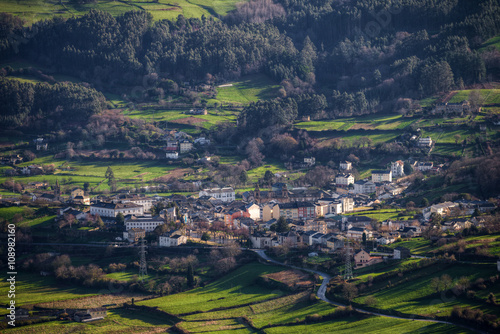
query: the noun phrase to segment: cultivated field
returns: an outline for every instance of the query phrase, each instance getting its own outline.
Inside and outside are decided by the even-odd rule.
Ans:
[[[146,11],[150,12],[155,20],[169,19],[171,20],[175,19],[180,15],[187,17],[193,17],[212,16],[219,17],[234,9],[238,0],[179,0],[173,1],[169,0],[147,1],[107,1],[99,0],[94,3],[84,4],[66,0],[62,1],[48,0],[28,0],[20,2],[13,0],[1,0],[0,5],[2,12],[6,12],[21,17],[28,24],[54,17],[62,17],[66,18],[83,15],[92,9],[97,9],[108,12],[115,16],[119,15],[131,10]]]

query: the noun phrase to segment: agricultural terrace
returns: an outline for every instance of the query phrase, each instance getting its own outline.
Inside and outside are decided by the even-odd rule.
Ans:
[[[484,235],[480,236],[470,236],[448,243],[438,244],[440,243],[433,243],[429,240],[420,237],[418,238],[413,238],[385,246],[388,248],[394,248],[400,246],[405,247],[411,250],[412,254],[417,255],[433,256],[437,254],[443,254],[447,252],[454,253],[461,247],[463,247],[463,252],[459,252],[469,258],[475,254],[480,254],[484,256],[496,257],[500,256],[500,235]],[[459,257],[456,253],[455,256],[458,261]]]
[[[388,334],[392,333],[396,334],[405,333],[451,333],[455,334],[464,333],[474,333],[460,327],[443,324],[439,324],[420,321],[405,320],[382,317],[368,317],[351,316],[342,319],[304,325],[290,326],[280,326],[271,328],[267,328],[263,331],[267,334],[288,334],[319,333],[335,333],[350,334],[369,333]]]
[[[140,312],[120,308],[118,309],[107,309],[107,316],[105,319],[86,323],[82,323],[71,321],[56,321],[28,326],[9,329],[9,333],[23,334],[24,333],[38,333],[42,334],[49,333],[103,333],[153,333],[164,332],[174,324],[173,319],[170,319],[164,315],[159,315],[146,312]]]
[[[500,291],[498,284],[488,285],[487,291],[477,286],[478,279],[488,280],[497,273],[495,264],[467,264],[438,262],[415,269],[415,265],[430,260],[421,259],[417,261],[412,259],[401,262],[395,269],[391,264],[381,264],[373,268],[355,272],[356,279],[355,283],[359,290],[359,296],[354,298],[354,302],[367,305],[367,297],[371,296],[371,306],[383,310],[390,312],[394,311],[409,315],[414,314],[435,317],[449,316],[454,306],[459,305],[463,307],[467,306],[473,309],[480,309],[487,314],[499,315],[497,306],[486,303],[487,294],[491,292],[500,298]],[[444,275],[448,275],[453,283],[442,293],[436,293],[436,289],[431,283],[434,278],[440,279]],[[474,298],[459,290],[449,291],[460,279],[466,279],[469,285],[469,289],[476,291]]]
[[[139,305],[156,306],[160,309],[176,315],[198,311],[206,311],[222,307],[230,307],[238,305],[261,301],[278,297],[284,294],[282,291],[264,287],[256,283],[257,278],[261,275],[282,270],[282,268],[272,267],[257,263],[252,263],[241,267],[219,280],[204,287],[200,287],[186,292],[169,296],[149,300],[138,303]]]
[[[143,110],[128,110],[124,111],[124,115],[136,119],[142,119],[150,122],[167,121],[169,128],[173,127],[177,128],[181,127],[185,131],[191,134],[199,133],[201,129],[209,129],[218,123],[223,122],[235,122],[237,117],[236,113],[232,111],[209,109],[207,115],[193,115],[189,114],[189,110],[184,109],[180,110],[162,110],[147,109]]]
[[[292,285],[282,275],[289,276],[288,271],[278,267],[274,267],[256,263],[252,263],[239,268],[234,272],[204,287],[175,295],[143,301],[135,304],[157,307],[162,310],[176,314],[182,321],[176,324],[179,329],[193,333],[231,332],[232,333],[253,333],[257,330],[267,333],[294,333],[299,331],[306,332],[315,332],[316,328],[321,332],[355,332],[371,326],[378,327],[385,323],[384,327],[391,332],[399,330],[409,331],[418,330],[440,330],[455,329],[457,333],[464,332],[454,326],[444,325],[437,325],[421,322],[364,316],[352,316],[342,307],[338,308],[322,301],[311,294],[310,290],[288,293],[276,289],[271,292],[267,287],[265,278]],[[253,291],[260,291],[262,295],[256,295]],[[342,320],[330,320],[342,317]],[[303,327],[306,322],[308,327]],[[313,330],[308,326],[313,326]]]
[[[493,104],[500,104],[500,89],[478,89],[479,95],[480,103],[487,106]],[[447,101],[450,103],[457,103],[469,99],[469,95],[474,90],[462,90],[454,92],[452,97]]]
[[[295,124],[295,128],[302,129],[309,131],[318,131],[335,130],[339,131],[356,130],[362,129],[367,130],[401,130],[406,128],[417,120],[419,118],[411,117],[407,117],[397,114],[381,115],[377,114],[375,115],[371,115],[356,117],[341,118],[327,121],[317,121],[299,122]]]
[[[146,11],[152,14],[154,20],[161,20],[166,19],[175,20],[180,14],[188,18],[192,17],[213,16],[217,17],[225,15],[235,8],[235,4],[240,1],[234,0],[159,0],[156,2],[132,1],[105,1],[99,0],[90,4],[79,3],[67,0],[62,1],[42,0],[29,0],[20,2],[13,0],[1,0],[0,3],[3,12],[9,13],[19,16],[28,24],[54,17],[61,17],[66,18],[83,15],[92,9],[96,9],[104,11],[116,16],[132,10]]]
[[[99,289],[95,288],[90,288],[80,287],[73,285],[64,286],[57,282],[55,278],[51,276],[42,276],[38,273],[28,273],[20,271],[16,277],[16,305],[18,306],[42,303],[86,297],[95,295],[99,293]],[[0,304],[7,304],[8,300],[7,297],[9,288],[9,284],[3,276],[0,282]],[[6,309],[2,308],[2,314],[8,313]]]

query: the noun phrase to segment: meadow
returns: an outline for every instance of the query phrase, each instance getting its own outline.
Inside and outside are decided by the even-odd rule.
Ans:
[[[493,47],[500,51],[500,36],[496,36],[484,42],[479,50],[481,52],[482,52],[488,49],[488,48]]]
[[[129,310],[121,308],[107,309],[107,316],[105,319],[86,323],[80,323],[72,321],[56,321],[11,329],[9,329],[9,333],[16,333],[20,334],[27,333],[37,333],[41,334],[48,333],[114,333],[153,333],[164,332],[174,324],[174,321],[163,315],[159,315],[145,312],[138,312],[133,310]]]
[[[20,2],[13,0],[1,0],[0,5],[3,11],[21,17],[27,26],[35,22],[56,17],[66,18],[83,15],[92,9],[97,9],[108,12],[113,16],[117,16],[131,10],[135,10],[146,11],[152,14],[154,21],[166,19],[175,20],[180,14],[187,18],[192,17],[213,16],[217,17],[225,15],[235,8],[236,0],[158,0],[157,2],[139,1],[107,1],[99,0],[95,3],[85,4],[75,2],[67,0],[63,1],[47,0],[28,0]]]
[[[229,82],[217,88],[217,98],[209,101],[211,103],[217,102],[221,104],[230,104],[243,105],[260,100],[266,100],[274,98],[278,96],[278,91],[281,86],[264,74],[255,74],[242,77],[240,80],[233,82]]]
[[[357,211],[353,213],[347,213],[346,215],[366,216],[370,218],[375,219],[380,222],[383,221],[391,219],[392,220],[403,220],[409,218],[405,216],[399,216],[399,213],[404,210],[396,209],[383,209],[381,210],[380,210]]]
[[[169,125],[169,127],[175,127],[182,126],[195,128],[188,132],[193,135],[199,133],[201,129],[209,129],[218,123],[225,122],[235,122],[237,117],[235,112],[222,109],[219,110],[209,109],[207,115],[191,115],[187,109],[181,110],[161,110],[146,109],[142,110],[126,110],[122,113],[130,118],[141,119],[153,122],[166,121]],[[176,125],[172,125],[173,122]]]
[[[479,89],[480,99],[481,103],[486,105],[493,104],[500,104],[500,89]],[[457,103],[468,99],[470,94],[473,90],[461,90],[456,92],[448,102],[451,103]]]
[[[307,324],[308,325],[286,326],[268,328],[263,331],[267,334],[291,334],[295,333],[299,334],[308,333],[341,333],[345,334],[374,333],[387,334],[392,333],[396,334],[405,333],[447,333],[451,334],[466,333],[474,333],[459,327],[442,324],[431,323],[420,321],[416,321],[386,318],[380,317],[366,317],[352,316],[339,320],[335,320],[326,322]]]
[[[149,300],[138,303],[139,305],[156,306],[160,309],[173,314],[180,314],[198,311],[206,311],[221,307],[230,307],[252,302],[260,301],[281,296],[283,292],[279,290],[273,290],[257,285],[255,281],[261,275],[282,270],[282,268],[271,267],[257,263],[253,263],[240,267],[231,274],[219,280],[204,287],[200,287],[183,293]]]
[[[466,298],[463,294],[459,295],[451,292],[436,295],[430,283],[433,278],[440,277],[445,274],[449,275],[453,280],[457,280],[461,277],[467,277],[471,283],[480,278],[487,279],[496,273],[496,269],[494,265],[490,264],[484,265],[475,264],[472,269],[470,264],[460,264],[446,265],[439,262],[428,267],[422,268],[416,271],[402,274],[373,284],[368,290],[364,291],[364,295],[355,298],[354,301],[360,303],[364,303],[367,295],[373,296],[376,301],[375,307],[383,310],[390,311],[394,310],[408,315],[415,314],[426,316],[448,316],[454,306],[459,305],[463,307],[468,306],[472,308],[480,308],[483,312],[488,313],[497,314],[496,307],[490,306],[479,300]]]
[[[432,256],[438,253],[443,253],[447,251],[452,247],[456,246],[456,243],[440,246],[433,244],[428,240],[421,237],[413,238],[385,246],[391,249],[400,246],[405,247],[411,250],[412,254],[417,255]],[[469,236],[461,238],[465,243],[465,252],[474,254],[476,249],[480,247],[484,247],[488,249],[488,253],[492,256],[496,256],[500,255],[500,239],[498,235],[487,235],[483,236]]]
[[[92,296],[98,294],[99,290],[91,288],[79,287],[72,285],[65,286],[56,281],[54,277],[50,276],[41,276],[37,273],[30,273],[19,271],[16,277],[16,305],[18,306],[63,300]],[[3,277],[0,283],[0,304],[6,304],[8,301],[7,296],[7,292],[9,289],[9,284]],[[2,312],[7,311],[2,308]],[[21,266],[20,262],[17,266]]]
[[[320,131],[335,130],[342,131],[363,129],[368,130],[399,130],[404,129],[419,119],[412,117],[407,117],[397,114],[387,114],[383,115],[370,115],[358,117],[339,118],[337,119],[325,121],[315,121],[299,122],[295,124],[295,128],[302,129],[309,131]]]

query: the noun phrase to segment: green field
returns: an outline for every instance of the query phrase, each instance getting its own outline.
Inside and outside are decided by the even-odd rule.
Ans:
[[[343,131],[360,129],[371,130],[400,130],[405,128],[417,120],[417,118],[409,118],[396,114],[391,114],[389,115],[372,115],[357,117],[340,118],[338,119],[326,121],[316,121],[300,122],[295,124],[295,127],[299,129],[304,129],[308,131],[342,130]]]
[[[157,160],[149,161],[139,161],[135,160],[115,161],[111,160],[103,161],[91,161],[91,162],[80,160],[71,161],[61,160],[56,160],[51,156],[45,156],[26,163],[21,164],[20,166],[35,164],[45,165],[54,164],[56,167],[55,173],[50,175],[26,176],[19,176],[14,179],[25,184],[36,181],[45,181],[54,186],[56,179],[64,190],[76,187],[83,187],[83,183],[89,182],[91,188],[93,188],[97,191],[109,190],[109,187],[104,176],[108,167],[112,168],[116,179],[118,188],[123,187],[144,186],[144,182],[151,181],[159,177],[166,176],[177,167],[166,165],[164,161]],[[10,177],[0,177],[0,184],[10,179]],[[69,164],[71,170],[65,170],[61,167],[64,163],[66,168]]]
[[[161,309],[174,314],[179,314],[197,311],[207,311],[215,308],[224,307],[228,307],[247,303],[260,301],[281,296],[284,292],[277,290],[271,290],[258,285],[255,282],[258,276],[265,274],[282,270],[281,267],[272,267],[256,263],[251,263],[240,268],[222,279],[203,287],[198,288],[182,293],[141,302],[137,304],[149,306],[157,306]]]
[[[430,283],[434,277],[439,277],[445,274],[449,275],[454,281],[461,277],[466,277],[472,282],[479,278],[488,278],[496,273],[496,266],[491,264],[485,265],[474,265],[473,268],[469,265],[465,264],[456,264],[449,266],[438,263],[410,273],[406,273],[381,282],[374,283],[372,287],[366,293],[376,298],[376,307],[385,310],[395,310],[407,314],[417,314],[425,316],[448,316],[455,305],[468,306],[472,308],[479,308],[486,313],[490,313],[498,315],[495,308],[477,300],[468,299],[463,295],[456,295],[451,293],[440,295],[435,295]],[[354,301],[360,303],[364,302],[366,295],[355,298]]]
[[[256,102],[259,100],[265,100],[277,97],[280,86],[267,76],[262,74],[256,74],[243,77],[238,81],[234,82],[230,82],[220,87],[217,88],[217,100],[210,100],[210,102],[218,102],[222,104],[230,104],[243,105],[252,102]]]
[[[49,276],[43,277],[36,273],[27,273],[20,271],[16,276],[16,305],[20,306],[28,304],[34,304],[83,297],[95,295],[98,293],[98,289],[61,285],[61,283],[56,281],[54,277]],[[5,304],[8,302],[7,295],[9,288],[9,284],[3,277],[0,283],[0,304]],[[18,264],[20,268],[21,263]]]
[[[235,112],[220,110],[222,111],[213,110],[209,110],[207,115],[192,115],[187,112],[190,110],[150,110],[147,109],[143,110],[130,110],[124,111],[125,115],[131,118],[140,119],[147,121],[167,121],[172,127],[185,126],[190,126],[199,128],[208,129],[220,122],[235,122],[237,116]],[[200,131],[185,131],[193,134]]]
[[[481,103],[486,105],[491,104],[500,104],[500,89],[480,89],[480,99]],[[453,96],[448,102],[451,103],[456,103],[460,102],[464,100],[468,100],[469,95],[472,90],[461,90],[456,92]]]
[[[86,323],[80,323],[72,321],[57,321],[12,329],[9,329],[8,333],[37,333],[41,334],[46,333],[134,333],[158,332],[158,330],[166,331],[175,322],[164,315],[158,315],[145,312],[139,312],[135,310],[119,309],[108,309],[106,319]]]
[[[284,326],[265,329],[265,333],[272,334],[286,334],[295,333],[299,334],[308,333],[341,333],[346,334],[350,333],[354,334],[365,333],[378,333],[382,334],[391,333],[397,334],[404,333],[447,333],[451,334],[466,333],[473,333],[462,328],[454,326],[417,321],[395,319],[378,317],[370,317],[366,318],[354,317],[350,317],[345,319],[313,324],[294,326]]]
[[[403,220],[408,218],[409,217],[405,217],[399,216],[399,212],[400,212],[404,210],[392,209],[383,209],[381,210],[356,211],[355,213],[347,213],[347,215],[365,216],[379,221],[384,221],[389,219],[394,220]]]
[[[170,19],[171,20],[175,19],[180,15],[187,17],[216,16],[216,17],[225,15],[235,8],[235,4],[240,1],[234,0],[178,0],[174,1],[166,0],[160,0],[157,2],[135,1],[105,1],[99,0],[95,3],[87,4],[80,4],[67,0],[62,1],[46,0],[28,0],[20,2],[13,0],[1,0],[0,5],[3,11],[21,17],[27,24],[56,17],[64,17],[66,18],[83,15],[92,9],[97,9],[108,12],[113,15],[116,16],[132,10],[149,11],[152,15],[154,20]]]
[[[484,51],[491,47],[495,47],[496,49],[500,51],[500,36],[496,36],[492,38],[483,43],[480,49],[478,50],[483,51]]]

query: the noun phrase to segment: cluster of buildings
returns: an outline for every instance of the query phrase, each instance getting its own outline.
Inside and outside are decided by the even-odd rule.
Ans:
[[[438,113],[441,114],[459,114],[468,113],[471,109],[471,107],[469,101],[465,100],[457,103],[438,103],[433,111],[434,114]]]
[[[167,135],[165,139],[166,141],[165,152],[166,150],[166,158],[174,160],[178,159],[180,155],[187,153],[193,150],[195,145],[201,146],[210,145],[210,140],[203,137],[197,138],[193,140],[193,138],[184,132],[180,131],[173,131]]]
[[[409,184],[403,183],[397,183],[393,182],[393,178],[401,178],[405,176],[404,167],[404,162],[400,160],[391,163],[391,168],[387,170],[373,170],[370,178],[356,181],[354,175],[349,172],[352,168],[352,163],[348,161],[344,161],[340,162],[340,173],[336,175],[334,183],[336,187],[345,189],[349,188],[348,193],[362,195],[374,194],[379,199],[389,199],[402,193],[407,188]]]

